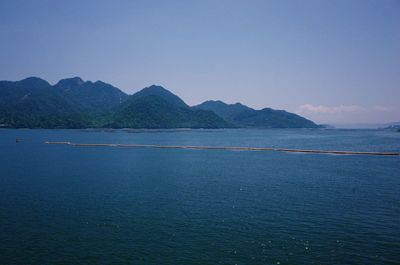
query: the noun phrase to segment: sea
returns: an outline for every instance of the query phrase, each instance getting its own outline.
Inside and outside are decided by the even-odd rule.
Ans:
[[[94,143],[262,147],[356,151],[400,152],[400,132],[386,130],[318,129],[136,130],[74,130],[0,129],[0,264],[169,264],[173,265],[212,264],[400,264],[400,156],[303,154],[271,151],[250,151],[68,146],[44,144],[45,141],[69,141],[73,143]]]

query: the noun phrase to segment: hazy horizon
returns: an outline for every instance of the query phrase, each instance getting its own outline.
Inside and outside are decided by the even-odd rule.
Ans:
[[[43,78],[53,84],[64,78],[78,76],[85,80],[101,80],[111,84],[130,94],[152,84],[161,85],[179,96],[190,105],[195,105],[207,100],[221,100],[227,103],[241,103],[257,109],[268,107],[294,112],[319,123],[341,124],[398,122],[400,118],[400,108],[398,102],[400,95],[400,2],[395,0],[375,1],[221,1],[117,1],[112,3],[105,1],[70,1],[66,2],[44,1],[10,1],[0,0],[0,33],[2,37],[0,44],[0,80],[19,80],[31,76]]]

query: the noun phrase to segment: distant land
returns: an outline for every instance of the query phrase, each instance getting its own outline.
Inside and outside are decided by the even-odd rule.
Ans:
[[[393,130],[397,130],[395,131],[400,132],[400,122],[394,122],[396,123],[392,123],[388,125],[385,129]]]
[[[275,110],[268,107],[258,111],[240,103],[232,104],[227,104],[221,101],[208,101],[193,107],[189,106],[180,98],[161,86],[154,85],[147,87],[132,95],[127,94],[112,85],[99,81],[94,82],[84,81],[78,77],[64,79],[53,85],[38,77],[31,77],[18,81],[0,81],[0,126],[7,128],[135,128],[158,129],[181,128],[286,128],[318,128],[319,126],[312,121],[293,113],[282,110]]]
[[[207,101],[192,108],[212,111],[229,122],[238,127],[255,127],[286,128],[314,128],[318,127],[315,123],[307,119],[296,114],[281,110],[276,110],[269,108],[258,110],[253,109],[240,103],[232,104],[227,104],[221,101]]]
[[[356,123],[340,124],[336,124],[334,123],[329,125],[332,126],[333,128],[342,129],[391,129],[400,128],[400,122],[392,122],[390,123]]]

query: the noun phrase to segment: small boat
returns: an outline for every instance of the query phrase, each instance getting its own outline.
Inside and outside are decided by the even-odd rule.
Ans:
[[[15,141],[16,143],[20,143],[22,141],[20,139],[16,139]]]

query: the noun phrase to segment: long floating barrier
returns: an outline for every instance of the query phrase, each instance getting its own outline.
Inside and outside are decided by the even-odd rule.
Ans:
[[[68,145],[78,147],[117,147],[140,148],[148,148],[171,149],[188,149],[211,150],[228,150],[251,151],[276,151],[281,152],[304,153],[326,154],[349,155],[369,155],[392,156],[400,156],[400,152],[373,152],[351,151],[322,150],[300,149],[277,148],[263,147],[248,147],[214,146],[188,146],[166,145],[158,145],[136,144],[113,144],[101,143],[97,144],[85,143],[74,143],[66,141],[56,142],[46,141],[45,144],[62,145]]]

